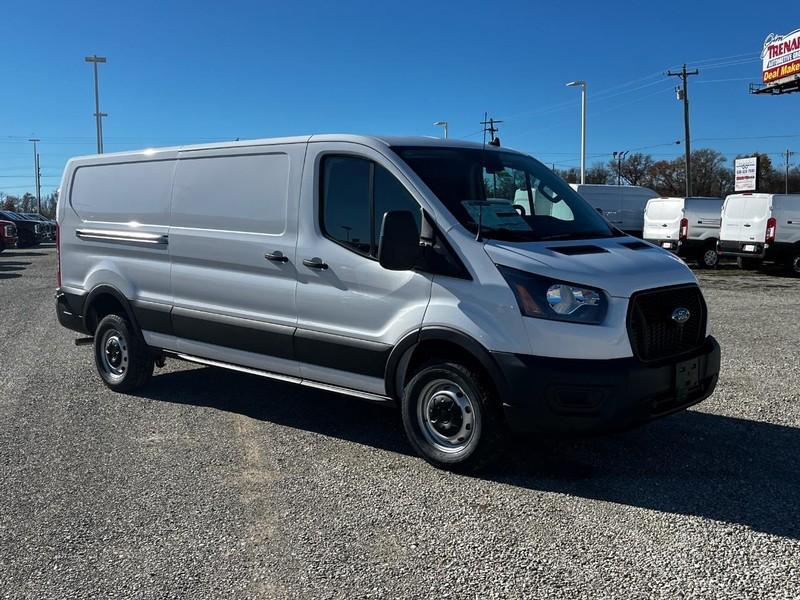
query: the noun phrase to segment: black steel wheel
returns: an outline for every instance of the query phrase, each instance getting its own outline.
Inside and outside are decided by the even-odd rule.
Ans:
[[[154,367],[154,359],[141,336],[131,325],[127,319],[117,314],[110,314],[103,318],[98,325],[94,337],[94,350],[96,366],[99,374],[106,386],[117,392],[128,393],[146,384],[151,378]]]

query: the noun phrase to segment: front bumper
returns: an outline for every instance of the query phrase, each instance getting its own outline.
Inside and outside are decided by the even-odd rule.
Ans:
[[[703,346],[693,353],[668,362],[646,364],[635,358],[603,360],[560,359],[502,353],[493,354],[506,380],[506,396],[502,401],[508,426],[515,431],[562,432],[585,433],[620,430],[685,409],[704,400],[714,391],[720,368],[720,347],[714,338],[709,336]]]

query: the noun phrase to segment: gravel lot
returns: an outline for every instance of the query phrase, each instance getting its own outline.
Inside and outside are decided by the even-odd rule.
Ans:
[[[744,274],[731,267],[699,273],[723,353],[723,372],[716,393],[697,408],[625,434],[588,440],[517,444],[513,459],[478,478],[437,471],[410,453],[394,411],[334,395],[171,360],[138,396],[115,395],[102,386],[94,371],[90,348],[73,346],[74,334],[58,326],[54,312],[55,251],[49,246],[1,253],[0,257],[0,598],[144,597],[155,598],[285,597],[290,598],[612,598],[799,598],[800,586],[800,281],[769,274]]]

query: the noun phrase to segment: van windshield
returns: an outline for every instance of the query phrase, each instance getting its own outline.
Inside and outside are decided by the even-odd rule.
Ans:
[[[607,238],[621,235],[565,182],[541,163],[530,157],[514,153],[467,148],[423,147],[393,147],[393,149],[425,183],[460,223],[470,231],[477,232],[479,222],[483,236],[515,242],[573,239]]]

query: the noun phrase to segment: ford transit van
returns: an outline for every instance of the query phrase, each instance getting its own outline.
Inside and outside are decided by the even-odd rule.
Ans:
[[[642,237],[645,208],[648,200],[658,196],[656,192],[643,186],[592,184],[570,184],[571,187],[599,212],[614,226],[636,237]]]
[[[624,428],[679,411],[708,397],[716,386],[720,362],[719,346],[710,334],[706,305],[693,273],[673,254],[628,236],[612,226],[562,180],[534,158],[515,151],[452,140],[344,135],[311,136],[129,152],[71,159],[66,166],[57,210],[59,262],[56,308],[60,324],[92,337],[99,378],[111,389],[129,394],[150,380],[155,365],[170,357],[399,406],[407,436],[416,451],[435,466],[460,470],[477,468],[498,456],[511,432],[591,432]],[[528,201],[525,216],[512,207],[521,190]]]
[[[765,261],[772,261],[783,265],[790,274],[800,277],[800,195],[749,193],[728,195],[723,205],[719,250],[721,255],[736,256],[740,267],[747,269],[756,269]]]
[[[683,258],[695,260],[700,268],[713,268],[718,264],[719,258],[717,250],[717,244],[719,240],[720,218],[722,199],[711,197],[663,197],[650,199],[647,203],[644,216],[644,239],[675,253]]]

